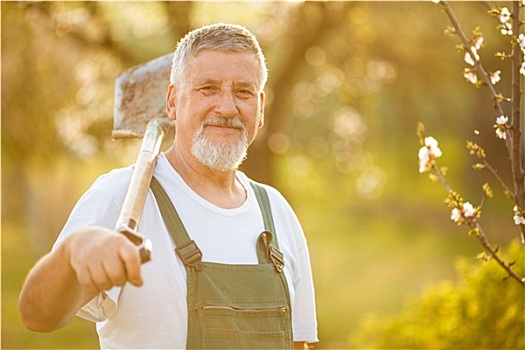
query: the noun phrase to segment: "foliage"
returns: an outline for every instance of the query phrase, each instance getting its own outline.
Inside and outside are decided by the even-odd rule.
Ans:
[[[489,262],[484,266],[466,259],[460,259],[457,264],[459,278],[457,282],[447,281],[429,288],[419,299],[409,302],[402,313],[388,318],[370,316],[362,325],[361,329],[349,338],[351,345],[360,348],[398,348],[421,349],[525,349],[525,297],[523,287],[512,281],[501,282],[501,268],[493,261]],[[516,239],[507,250],[506,258],[523,262],[525,258],[521,245]],[[518,272],[524,274],[523,264],[519,264]]]

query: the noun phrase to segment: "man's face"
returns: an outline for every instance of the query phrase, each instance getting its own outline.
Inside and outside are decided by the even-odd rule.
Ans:
[[[184,152],[190,151],[194,148],[206,145],[215,149],[220,153],[239,153],[231,150],[243,143],[246,147],[253,141],[259,128],[263,125],[263,113],[264,93],[259,91],[259,65],[256,55],[247,53],[230,52],[211,50],[202,50],[189,63],[181,86],[171,86],[168,95],[168,116],[176,121],[177,142]],[[205,148],[200,151],[206,156],[209,150]],[[192,153],[196,158],[195,148]]]

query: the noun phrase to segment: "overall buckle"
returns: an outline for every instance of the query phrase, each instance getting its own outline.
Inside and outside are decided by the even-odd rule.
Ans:
[[[202,260],[203,255],[201,251],[193,240],[175,248],[176,253],[185,265],[195,268],[197,271],[201,271],[203,269]]]
[[[265,248],[267,257],[269,261],[273,264],[277,272],[281,273],[284,268],[284,254],[275,246],[271,243],[273,236],[272,232],[266,231],[261,234],[261,238]]]
[[[277,272],[282,272],[284,268],[284,256],[282,252],[277,248],[273,245],[269,245],[268,252],[269,258],[272,263],[276,269]]]

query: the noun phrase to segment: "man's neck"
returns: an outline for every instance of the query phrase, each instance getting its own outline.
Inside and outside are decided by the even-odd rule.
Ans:
[[[222,171],[211,168],[201,163],[190,154],[184,154],[175,144],[164,153],[172,166],[192,190],[204,199],[217,206],[226,209],[230,209],[240,207],[245,201],[247,196],[246,191],[243,186],[237,178],[235,170]]]

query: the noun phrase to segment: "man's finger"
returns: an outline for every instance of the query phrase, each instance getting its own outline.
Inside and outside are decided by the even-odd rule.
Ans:
[[[140,286],[143,284],[143,280],[141,276],[141,260],[139,250],[135,246],[127,245],[122,247],[120,251],[120,258],[125,268],[127,279],[130,283],[136,286]]]
[[[99,291],[99,289],[94,282],[88,269],[87,268],[80,271],[76,271],[77,280],[80,285],[82,289],[89,293],[95,293]]]
[[[92,280],[95,285],[100,291],[109,289],[113,286],[103,266],[102,262],[98,262],[100,263],[95,263],[90,265],[88,269],[89,269],[90,275]]]
[[[121,286],[125,284],[127,280],[126,269],[119,257],[116,256],[104,261],[103,266],[105,273],[113,286]]]

